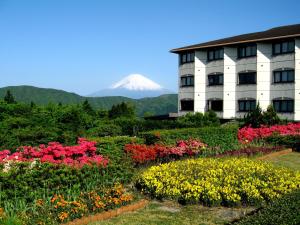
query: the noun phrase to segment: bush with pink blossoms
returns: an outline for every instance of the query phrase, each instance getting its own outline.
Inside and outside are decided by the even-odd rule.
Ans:
[[[290,123],[286,125],[276,125],[268,127],[264,126],[259,128],[246,127],[239,129],[238,134],[238,138],[241,143],[248,143],[257,140],[269,137],[273,135],[285,136],[289,135],[293,136],[297,136],[300,135],[300,123]]]
[[[70,166],[81,167],[85,165],[90,165],[94,164],[103,166],[105,167],[109,160],[101,155],[96,155],[96,142],[88,141],[83,138],[78,138],[78,145],[72,146],[64,146],[57,142],[51,142],[47,145],[39,145],[38,147],[26,146],[19,147],[16,152],[12,153],[8,150],[0,151],[0,163],[4,163],[8,161],[25,162],[29,161],[38,160],[42,163],[62,164]]]

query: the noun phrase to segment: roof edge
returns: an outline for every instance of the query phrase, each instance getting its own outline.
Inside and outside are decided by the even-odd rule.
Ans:
[[[195,50],[208,48],[212,47],[227,46],[237,44],[249,43],[254,42],[271,40],[278,39],[296,37],[300,37],[300,34],[294,34],[292,35],[286,35],[274,37],[264,38],[253,39],[241,41],[231,42],[224,43],[220,44],[216,44],[200,46],[196,46],[192,45],[180,48],[176,48],[169,51],[172,53],[176,53],[175,54],[179,53],[183,51]]]

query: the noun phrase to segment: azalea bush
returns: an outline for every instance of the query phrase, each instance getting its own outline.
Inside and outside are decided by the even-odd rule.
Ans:
[[[206,158],[199,158],[173,162],[151,167],[142,173],[136,185],[144,192],[158,198],[167,198],[176,199],[182,202],[202,203],[206,205],[220,205],[259,204],[263,202],[273,200],[300,187],[300,172],[295,172],[285,168],[279,168],[269,163],[241,158],[220,159]]]
[[[6,163],[12,161],[22,162],[38,160],[43,163],[45,162],[49,163],[58,164],[63,164],[73,166],[77,166],[81,167],[85,165],[97,164],[98,165],[106,166],[109,161],[102,156],[96,154],[96,142],[88,141],[83,138],[78,138],[78,146],[64,146],[57,142],[52,142],[48,143],[48,146],[42,144],[37,147],[25,146],[19,147],[13,154],[8,150],[4,150],[0,152],[0,163]]]
[[[132,159],[136,164],[140,164],[151,161],[159,160],[164,161],[164,160],[177,159],[184,156],[193,156],[198,154],[207,148],[207,145],[198,140],[189,139],[191,140],[179,140],[175,146],[167,146],[159,144],[152,145],[136,144],[129,144],[125,145],[125,152],[131,155]]]
[[[238,138],[241,143],[247,143],[251,142],[255,140],[258,140],[269,137],[273,135],[278,135],[285,136],[289,135],[294,136],[299,136],[300,134],[300,123],[290,123],[286,125],[276,125],[268,127],[267,126],[263,126],[259,128],[246,127],[239,129],[238,134]]]

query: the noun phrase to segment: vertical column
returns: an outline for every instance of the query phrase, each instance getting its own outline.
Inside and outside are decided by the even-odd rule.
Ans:
[[[196,112],[200,112],[204,113],[205,112],[206,104],[205,91],[206,93],[206,64],[207,56],[206,51],[196,51],[195,54],[195,63],[194,82],[194,111]]]
[[[257,45],[257,103],[258,101],[262,110],[266,110],[269,105],[271,104],[270,95],[270,89],[272,81],[271,66],[272,49],[271,44],[267,44],[259,43]]]
[[[296,39],[295,42],[295,96],[294,101],[295,99],[294,106],[294,112],[295,110],[294,120],[299,121],[300,121],[300,39]]]
[[[237,52],[236,48],[225,47],[224,50],[224,78],[223,99],[223,118],[227,119],[234,118],[236,115],[236,81],[237,83],[236,74],[236,64]]]

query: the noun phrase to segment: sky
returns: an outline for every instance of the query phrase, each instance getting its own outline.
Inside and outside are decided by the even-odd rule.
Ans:
[[[177,55],[169,52],[171,49],[184,46],[245,33],[260,31],[278,26],[300,23],[300,0],[273,0],[269,1],[261,0],[212,0],[208,1],[200,0],[190,0],[186,1],[178,0],[97,0],[0,0],[0,87],[20,85],[31,85],[39,87],[55,88],[86,95],[110,86],[129,74],[136,73],[144,75],[168,89],[177,92],[178,61]]]

